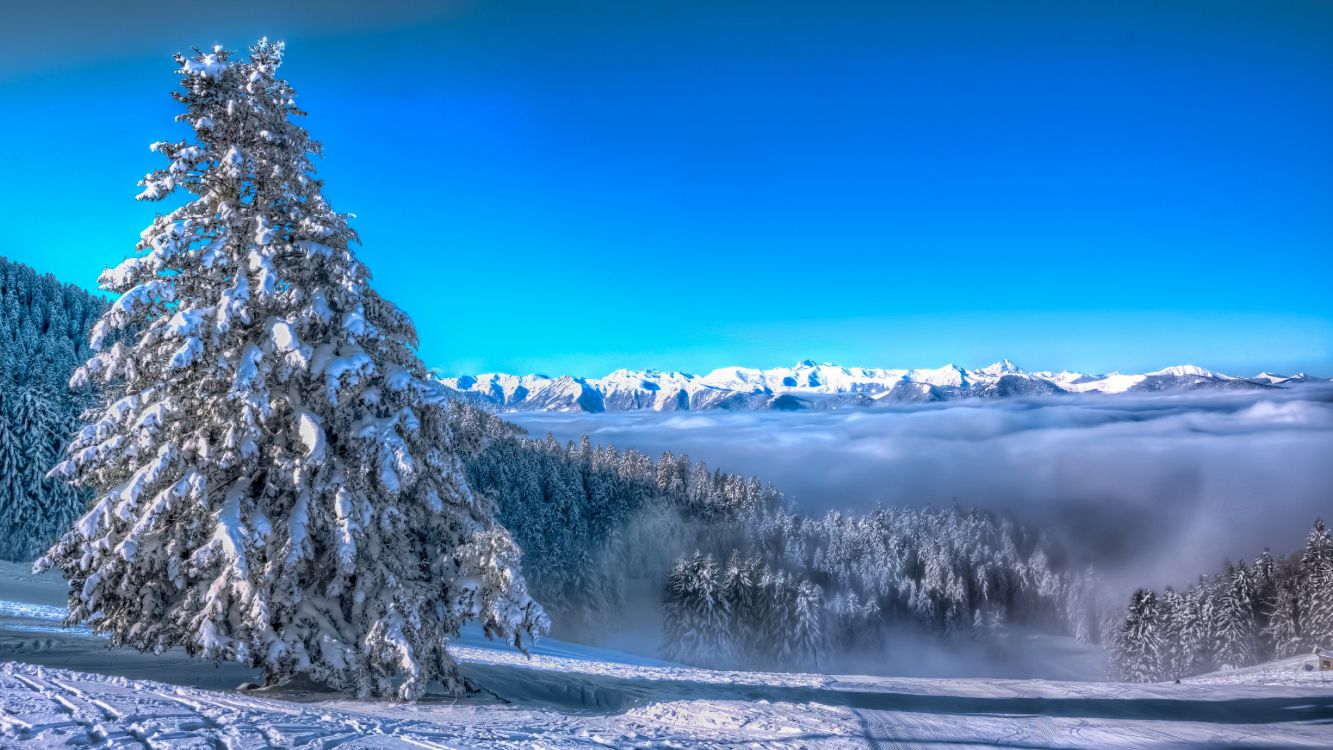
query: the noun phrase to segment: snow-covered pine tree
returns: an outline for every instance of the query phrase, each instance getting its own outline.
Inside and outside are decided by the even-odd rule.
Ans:
[[[697,636],[698,652],[710,661],[726,664],[732,663],[737,653],[734,622],[726,593],[722,568],[711,555],[705,555],[701,558],[696,554],[692,566],[694,575],[692,583],[693,597],[699,629]]]
[[[141,200],[160,200],[183,188],[189,200],[143,231],[139,253],[101,276],[102,288],[120,295],[95,326],[90,341],[97,352],[75,373],[73,384],[101,381],[110,401],[76,437],[57,472],[97,492],[89,510],[38,564],[61,569],[70,582],[69,622],[86,622],[116,644],[154,651],[179,646],[199,657],[234,660],[262,668],[270,684],[300,673],[351,693],[416,699],[434,679],[455,693],[465,687],[445,644],[469,620],[520,648],[547,623],[519,571],[519,552],[487,503],[470,492],[451,444],[446,403],[415,353],[416,334],[408,317],[370,288],[370,274],[349,249],[356,233],[325,201],[310,158],[321,149],[296,122],[295,91],[276,76],[284,47],[262,40],[245,61],[220,48],[180,57],[182,120],[193,128],[193,139],[153,144],[170,165],[144,177]],[[114,331],[133,334],[108,346]]]
[[[1183,634],[1189,622],[1189,609],[1187,597],[1169,587],[1163,592],[1159,602],[1159,607],[1163,645],[1163,674],[1167,677],[1177,677],[1184,676],[1192,659],[1190,644]]]
[[[691,557],[678,560],[668,577],[665,611],[666,650],[672,658],[684,661],[716,663],[728,663],[734,656],[732,625],[729,604],[726,597],[722,572],[712,556],[696,553]]]
[[[1212,671],[1216,664],[1216,640],[1214,623],[1215,597],[1211,584],[1201,579],[1198,584],[1186,591],[1182,598],[1183,619],[1179,626],[1180,652],[1183,657],[1175,676],[1184,676]]]
[[[71,432],[75,429],[73,414],[68,412],[70,400],[39,386],[0,386],[0,559],[30,561],[39,556],[84,510],[85,493],[62,482],[46,478],[47,471],[56,464]]]
[[[1279,575],[1278,563],[1269,550],[1265,549],[1255,560],[1252,570],[1252,590],[1251,603],[1254,619],[1256,653],[1259,661],[1265,661],[1275,658],[1275,645],[1270,630],[1270,619],[1277,606]]]
[[[689,656],[690,640],[696,628],[692,603],[690,599],[690,561],[683,557],[677,559],[668,573],[664,587],[663,606],[663,652],[671,657]]]
[[[1272,608],[1269,613],[1265,635],[1272,644],[1273,653],[1276,658],[1283,658],[1309,652],[1310,648],[1302,636],[1300,620],[1300,592],[1298,579],[1290,578],[1281,581],[1277,586]]]
[[[1153,682],[1162,679],[1163,646],[1160,628],[1161,624],[1154,592],[1140,589],[1134,592],[1126,618],[1112,645],[1113,676],[1122,681],[1137,682]]]
[[[762,562],[757,558],[744,559],[738,551],[733,551],[723,571],[723,589],[730,616],[730,631],[739,651],[749,654],[761,650],[761,621],[759,580]]]
[[[1218,663],[1223,669],[1247,666],[1256,660],[1256,644],[1255,619],[1252,604],[1252,584],[1250,572],[1242,560],[1235,568],[1219,579],[1217,586],[1218,595],[1217,606],[1214,611],[1217,648],[1216,657]]]
[[[1311,648],[1323,648],[1333,641],[1333,541],[1322,519],[1317,519],[1307,538],[1307,542],[1300,559],[1301,592],[1299,601],[1301,632],[1304,642]]]
[[[785,570],[775,570],[765,567],[761,580],[761,603],[763,635],[763,642],[767,644],[767,655],[773,664],[789,664],[799,657],[793,637],[797,629],[796,615],[797,611],[796,604],[797,586]]]
[[[822,590],[811,581],[801,581],[796,587],[794,599],[794,628],[792,633],[793,647],[802,660],[818,668],[825,654],[826,638],[824,598]]]

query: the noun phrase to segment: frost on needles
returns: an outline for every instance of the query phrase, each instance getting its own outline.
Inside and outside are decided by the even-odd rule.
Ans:
[[[221,48],[180,57],[182,120],[194,128],[193,140],[152,144],[170,163],[143,178],[140,199],[155,201],[185,190],[188,203],[156,219],[142,234],[137,255],[102,274],[101,286],[120,295],[92,329],[93,356],[73,375],[72,384],[101,383],[109,398],[53,472],[95,491],[89,510],[37,564],[61,569],[70,583],[70,622],[88,622],[115,643],[153,651],[179,646],[199,657],[239,661],[263,669],[270,685],[299,673],[359,696],[419,697],[432,680],[457,693],[464,683],[445,646],[467,620],[520,648],[548,626],[542,608],[528,595],[517,548],[485,499],[469,490],[451,441],[446,402],[415,353],[416,334],[409,317],[370,288],[370,274],[348,247],[357,235],[323,199],[311,160],[321,149],[291,118],[300,114],[292,87],[275,77],[284,48],[263,39],[243,61]]]

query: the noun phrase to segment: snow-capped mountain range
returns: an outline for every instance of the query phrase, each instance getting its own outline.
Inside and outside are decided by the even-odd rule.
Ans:
[[[1253,377],[1234,377],[1187,364],[1141,374],[1025,371],[1007,359],[979,369],[967,369],[950,364],[936,369],[889,369],[848,367],[805,360],[792,367],[765,369],[727,367],[705,374],[621,369],[601,378],[491,373],[472,376],[438,378],[449,389],[509,410],[579,412],[647,410],[668,411],[719,409],[742,410],[790,410],[855,407],[974,398],[993,398],[1081,393],[1116,393],[1189,389],[1255,389],[1280,388],[1314,379],[1302,374],[1288,376],[1263,373]]]

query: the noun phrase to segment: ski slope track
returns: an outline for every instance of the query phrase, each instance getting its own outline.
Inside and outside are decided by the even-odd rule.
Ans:
[[[579,748],[598,747],[661,748],[1333,748],[1333,679],[1305,669],[1307,657],[1161,685],[1017,680],[897,678],[704,670],[552,640],[542,641],[529,658],[469,632],[452,650],[479,692],[461,701],[433,695],[416,704],[356,701],[306,685],[248,692],[236,688],[257,676],[239,665],[195,663],[179,652],[154,655],[111,649],[85,629],[60,627],[60,579],[27,575],[20,566],[0,563],[0,748]]]

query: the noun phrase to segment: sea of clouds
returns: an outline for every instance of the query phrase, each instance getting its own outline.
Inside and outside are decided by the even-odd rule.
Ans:
[[[672,450],[726,471],[756,475],[785,491],[801,511],[866,510],[880,504],[959,504],[1009,511],[1060,536],[1075,554],[1096,563],[1120,585],[1179,585],[1214,569],[1225,559],[1251,558],[1266,546],[1282,553],[1298,550],[1315,516],[1333,517],[1333,385],[1313,384],[1284,390],[1076,396],[989,401],[973,400],[878,410],[859,409],[806,413],[732,412],[575,414],[525,413],[506,415],[538,437],[549,432],[562,441],[588,434],[593,441],[656,454]]]

